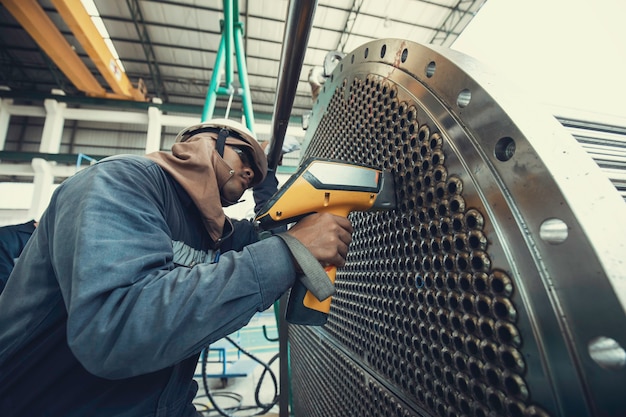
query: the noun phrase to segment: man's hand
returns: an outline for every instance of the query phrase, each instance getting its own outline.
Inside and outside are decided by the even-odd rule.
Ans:
[[[347,218],[327,213],[316,213],[303,218],[299,222],[289,229],[287,233],[301,242],[323,266],[332,265],[340,267],[344,265],[348,250],[348,247],[351,242],[353,229],[351,223]]]

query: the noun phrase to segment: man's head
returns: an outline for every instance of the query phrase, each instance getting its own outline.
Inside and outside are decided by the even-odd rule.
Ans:
[[[264,152],[251,131],[241,124],[227,119],[215,119],[187,128],[181,131],[176,138],[176,142],[186,142],[197,136],[209,137],[215,141],[215,149],[221,159],[228,167],[228,175],[224,176],[217,172],[218,178],[226,178],[220,185],[220,193],[225,202],[231,204],[239,199],[246,189],[258,184],[264,179],[267,173],[267,159]]]

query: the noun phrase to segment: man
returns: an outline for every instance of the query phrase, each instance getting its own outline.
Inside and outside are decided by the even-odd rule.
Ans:
[[[283,240],[276,235],[259,241],[252,223],[230,221],[221,208],[237,201],[245,190],[261,182],[268,171],[264,154],[251,132],[241,125],[228,120],[216,120],[186,129],[178,135],[171,153],[157,152],[143,157],[126,155],[108,158],[74,175],[58,187],[27,249],[22,254],[0,300],[0,416],[197,416],[192,402],[198,387],[192,379],[200,350],[245,325],[256,312],[265,310],[295,282],[298,266]],[[316,214],[306,217],[286,232],[305,246],[321,264],[343,265],[353,230],[349,221],[342,217]]]
[[[20,255],[26,244],[35,230],[37,223],[34,219],[28,222],[0,227],[0,294],[2,292],[15,263],[15,261]]]

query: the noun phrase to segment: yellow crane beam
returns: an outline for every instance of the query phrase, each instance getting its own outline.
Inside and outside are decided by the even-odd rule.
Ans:
[[[114,93],[110,93],[101,85],[49,17],[36,0],[0,0],[5,7],[15,18],[49,57],[77,88],[88,96],[145,101],[145,97],[142,92],[134,88],[121,86],[112,87]],[[79,7],[88,18],[94,28],[93,23],[81,3],[77,1]],[[108,83],[110,78],[115,79],[117,77],[109,77],[102,72]],[[129,86],[128,78],[124,74],[120,79],[125,79]],[[83,45],[92,60],[94,59],[88,49]],[[106,47],[100,35],[96,30],[97,36]],[[80,39],[75,32],[75,36]],[[73,5],[69,7],[78,7]],[[102,68],[98,67],[101,72]]]
[[[144,93],[133,86],[125,73],[118,65],[115,58],[109,49],[101,35],[80,0],[52,0],[53,4],[71,30],[105,79],[113,91],[117,94],[139,101],[146,101]]]
[[[35,0],[1,0],[5,7],[15,18],[59,68],[79,90],[93,96],[104,95],[106,91],[91,73],[44,11]]]

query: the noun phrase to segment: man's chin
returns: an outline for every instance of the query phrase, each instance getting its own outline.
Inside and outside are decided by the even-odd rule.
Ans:
[[[242,201],[244,201],[240,199],[243,194],[243,193],[238,196],[240,197],[235,198],[232,200],[230,200],[224,197],[221,197],[221,203],[222,207],[228,207],[238,203]]]

